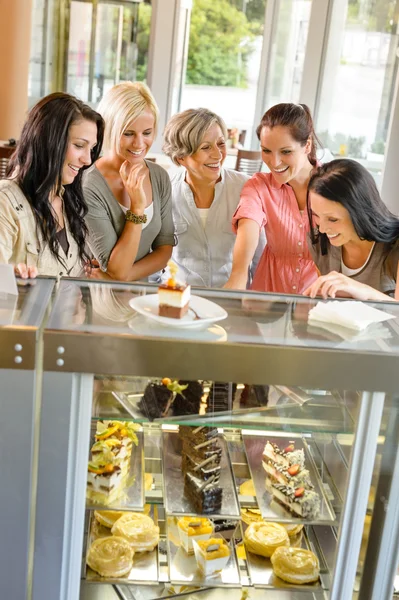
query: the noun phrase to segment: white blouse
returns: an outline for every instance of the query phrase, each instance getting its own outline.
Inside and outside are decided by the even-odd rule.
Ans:
[[[249,178],[246,174],[228,169],[222,169],[220,182],[216,183],[214,199],[209,209],[205,209],[207,213],[201,213],[195,203],[191,189],[185,180],[186,171],[182,168],[171,173],[173,218],[178,242],[173,251],[173,259],[179,266],[181,275],[188,284],[206,287],[222,287],[227,281],[231,273],[233,249],[236,238],[232,228],[232,217],[239,203],[241,190],[244,184]],[[263,234],[253,262],[252,273],[253,273],[265,245],[265,238]]]

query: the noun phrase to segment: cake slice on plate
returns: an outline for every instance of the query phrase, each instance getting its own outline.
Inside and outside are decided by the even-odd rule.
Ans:
[[[169,260],[168,264],[170,271],[170,277],[167,282],[160,285],[158,289],[159,307],[159,316],[181,319],[188,311],[191,293],[191,289],[189,285],[177,281],[176,276],[178,268],[176,264]]]

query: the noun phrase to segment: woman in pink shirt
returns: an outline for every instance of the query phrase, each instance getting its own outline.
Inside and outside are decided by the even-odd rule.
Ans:
[[[301,104],[282,103],[274,106],[265,113],[256,131],[261,145],[263,161],[271,173],[257,173],[243,186],[239,205],[233,217],[233,227],[237,233],[233,256],[233,265],[231,275],[225,287],[237,289],[245,289],[248,277],[248,270],[258,243],[261,227],[266,231],[267,244],[257,267],[251,289],[269,292],[299,294],[309,287],[317,277],[317,272],[308,249],[307,240],[309,225],[306,209],[307,186],[313,169],[317,164],[316,153],[316,138],[312,119],[308,106]]]

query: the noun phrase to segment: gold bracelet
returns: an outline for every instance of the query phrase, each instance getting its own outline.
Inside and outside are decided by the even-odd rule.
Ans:
[[[129,221],[134,223],[135,224],[143,224],[147,222],[147,215],[143,214],[144,215],[137,215],[132,212],[133,211],[127,210],[125,217],[126,221]]]

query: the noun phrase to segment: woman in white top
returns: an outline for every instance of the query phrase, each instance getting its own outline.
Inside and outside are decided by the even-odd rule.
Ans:
[[[241,189],[249,177],[242,173],[222,167],[226,156],[226,125],[220,117],[207,109],[200,108],[187,110],[172,117],[166,126],[163,150],[175,164],[183,168],[171,175],[173,216],[178,243],[173,252],[173,259],[178,265],[187,282],[192,285],[208,287],[222,287],[230,276],[235,238],[231,225],[232,217],[238,205]]]

